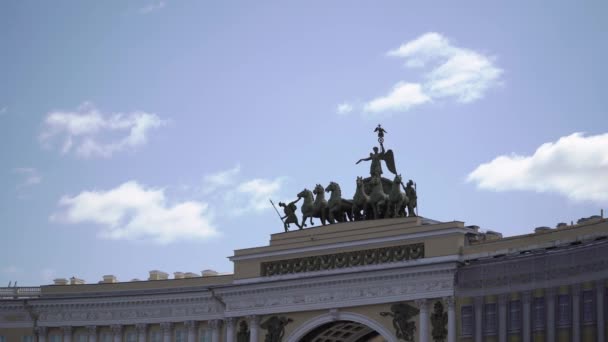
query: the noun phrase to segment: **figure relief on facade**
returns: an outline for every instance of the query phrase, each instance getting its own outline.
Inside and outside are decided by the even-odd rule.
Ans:
[[[391,312],[381,312],[380,315],[384,317],[389,316],[393,318],[392,322],[397,338],[409,342],[414,342],[416,327],[415,322],[409,321],[419,314],[419,309],[406,303],[392,304],[390,308]]]
[[[272,316],[265,321],[260,324],[260,328],[267,330],[265,338],[265,342],[281,342],[285,332],[285,326],[293,321],[293,320],[284,316]]]
[[[436,342],[444,342],[447,337],[447,324],[448,318],[447,314],[444,310],[443,304],[438,300],[434,305],[434,309],[431,316],[432,334],[433,340]]]
[[[250,333],[247,322],[245,320],[241,320],[239,324],[239,328],[237,333],[236,340],[238,342],[249,342],[250,340]]]

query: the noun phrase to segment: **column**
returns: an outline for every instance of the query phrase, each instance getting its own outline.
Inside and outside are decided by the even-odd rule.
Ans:
[[[171,342],[172,326],[173,325],[169,322],[164,322],[160,324],[160,325],[163,336],[163,342]]]
[[[47,340],[47,334],[48,330],[47,327],[36,327],[36,333],[38,340],[36,341],[41,342],[46,342]]]
[[[575,284],[571,287],[572,301],[572,342],[580,342],[581,335],[580,312],[580,294],[581,288],[580,284]]]
[[[428,336],[428,304],[426,299],[420,299],[415,301],[420,311],[419,318],[419,337],[418,341],[429,341]]]
[[[121,342],[122,340],[122,325],[111,325],[111,330],[113,334],[113,341],[116,342]]]
[[[196,334],[198,323],[195,321],[190,320],[192,321],[187,321],[186,320],[185,325],[187,329],[187,341],[190,342],[196,342]]]
[[[454,297],[448,297],[444,298],[445,303],[446,303],[448,315],[448,325],[447,329],[448,331],[447,342],[456,342],[456,331],[457,329],[456,324],[455,305],[455,301]]]
[[[235,331],[234,327],[235,319],[231,317],[229,317],[224,320],[225,322],[226,330],[226,334],[225,336],[226,342],[234,342],[235,340],[235,335],[234,333]]]
[[[63,336],[63,342],[71,342],[72,338],[72,327],[70,326],[64,326],[63,328],[62,326]]]
[[[250,342],[258,342],[259,321],[259,316],[249,316],[248,319],[249,323],[250,337]]]
[[[87,326],[88,336],[88,341],[91,342],[96,342],[97,340],[97,327],[95,326]]]
[[[220,333],[221,321],[219,320],[212,320],[208,322],[212,330],[211,342],[220,342]]]
[[[139,323],[141,324],[136,324],[136,328],[138,336],[138,342],[146,342],[147,340],[147,324],[143,323]]]
[[[499,342],[507,342],[507,310],[508,294],[500,294],[498,297],[498,337]]]
[[[474,315],[475,321],[474,332],[475,330],[474,337],[474,342],[483,342],[483,333],[482,335],[483,326],[482,328],[483,302],[484,301],[483,297],[474,297]]]
[[[530,291],[523,292],[521,297],[522,299],[522,309],[523,313],[522,318],[522,338],[523,342],[531,342],[531,310],[532,292]]]
[[[596,342],[605,342],[605,323],[604,310],[605,290],[606,292],[605,285],[605,280],[601,280],[596,283],[597,290],[596,288],[596,303],[597,315],[596,313],[597,321],[597,337]]]
[[[555,300],[557,289],[555,288],[549,288],[545,290],[546,315],[547,320],[546,329],[546,342],[555,342],[555,325],[556,327],[555,320]]]

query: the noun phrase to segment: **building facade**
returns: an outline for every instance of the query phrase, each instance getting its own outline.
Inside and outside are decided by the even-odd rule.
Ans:
[[[84,284],[77,279],[56,281],[55,285],[0,289],[0,342],[175,342],[384,341],[510,342],[521,341],[606,341],[608,258],[608,221],[599,216],[576,224],[560,224],[558,228],[538,228],[531,234],[504,238],[497,232],[482,233],[477,226],[467,226],[462,222],[439,222],[419,217],[341,223],[272,235],[269,245],[235,251],[231,259],[234,264],[234,274],[218,275],[207,272],[202,275],[176,273],[173,280],[162,272],[152,271],[148,281],[118,282],[110,275],[98,284]]]

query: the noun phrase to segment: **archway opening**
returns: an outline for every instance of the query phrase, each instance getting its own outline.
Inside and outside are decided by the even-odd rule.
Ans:
[[[382,342],[386,341],[377,331],[361,323],[344,320],[339,320],[337,321],[329,322],[316,327],[299,340],[301,342]]]

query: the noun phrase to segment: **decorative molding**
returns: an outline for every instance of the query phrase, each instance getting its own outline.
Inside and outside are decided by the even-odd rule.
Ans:
[[[262,276],[267,276],[280,275],[346,268],[351,267],[389,263],[424,258],[424,243],[413,244],[348,252],[307,257],[265,262],[261,263],[261,272]]]
[[[63,335],[71,335],[73,331],[73,327],[71,326],[62,326],[61,328]]]
[[[221,320],[213,319],[215,320],[210,320],[208,323],[211,328],[214,329],[219,329],[221,326],[222,322]]]
[[[139,323],[135,325],[137,331],[141,334],[141,333],[145,333],[147,332],[148,324],[144,323]]]
[[[93,325],[88,325],[90,326],[86,326],[87,332],[88,330],[89,335],[96,335],[97,331],[97,326]]]
[[[164,323],[160,323],[160,327],[164,335],[171,335],[172,323],[168,322],[162,322]]]
[[[338,309],[334,308],[329,310],[329,313],[332,319],[332,321],[337,321],[339,318],[339,313]]]
[[[454,309],[455,305],[455,298],[452,296],[447,296],[449,297],[444,297],[443,299],[446,304],[446,306],[450,309]]]
[[[123,326],[119,324],[114,324],[110,326],[110,328],[114,335],[120,335],[122,334]]]

